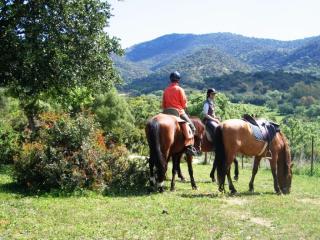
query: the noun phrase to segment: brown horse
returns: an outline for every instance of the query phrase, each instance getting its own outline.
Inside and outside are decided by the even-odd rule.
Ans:
[[[194,138],[194,147],[196,148],[198,152],[213,152],[214,150],[214,146],[213,139],[214,141],[214,136],[209,140],[205,131],[205,126],[201,120],[197,117],[190,117],[196,129],[196,132]],[[177,172],[182,181],[186,180],[185,179],[182,173],[180,166],[181,156],[180,154],[180,158],[176,158],[174,159],[178,161],[177,163],[173,162],[172,175],[174,176]],[[195,189],[197,188],[195,182],[193,178],[193,172],[192,163],[193,157],[191,156],[187,156],[186,159],[188,165],[188,169],[190,177],[194,182],[193,188]],[[238,162],[235,158],[234,162],[235,164],[235,174],[234,179],[237,180],[238,178],[239,173],[238,168]],[[213,166],[210,176],[213,182],[215,182],[215,178],[214,175],[216,168],[214,167]],[[174,190],[175,183],[171,181],[171,190]]]
[[[169,159],[172,157],[174,166],[173,167],[173,171],[171,185],[171,190],[174,190],[175,174],[178,168],[176,165],[184,152],[185,148],[184,141],[184,137],[182,129],[177,117],[170,115],[160,113],[149,120],[148,121],[145,129],[150,151],[149,163],[150,177],[150,182],[151,186],[156,184],[160,192],[164,191],[163,185]],[[188,165],[192,188],[197,189],[193,176],[192,165],[192,159],[188,161]],[[154,167],[156,167],[156,174],[154,174]],[[192,158],[190,156],[186,158]]]
[[[215,157],[214,164],[217,168],[218,176],[219,190],[224,191],[225,176],[227,175],[230,192],[235,194],[236,190],[231,180],[230,173],[230,166],[237,153],[241,153],[248,156],[254,156],[254,164],[252,172],[252,176],[249,185],[249,191],[254,191],[254,180],[261,158],[271,153],[271,157],[269,160],[273,177],[274,189],[276,193],[280,194],[281,192],[285,194],[290,192],[292,176],[292,167],[290,151],[287,140],[282,132],[277,132],[275,136],[270,143],[267,149],[265,147],[265,142],[256,140],[248,122],[238,119],[231,119],[223,122],[216,130],[215,143]]]

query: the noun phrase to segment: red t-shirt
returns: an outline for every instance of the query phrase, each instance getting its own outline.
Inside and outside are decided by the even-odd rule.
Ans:
[[[187,106],[187,99],[184,90],[177,84],[179,83],[171,83],[165,90],[163,94],[162,107],[163,109],[170,108],[176,108],[179,112],[181,114],[185,113],[184,112],[184,110]]]

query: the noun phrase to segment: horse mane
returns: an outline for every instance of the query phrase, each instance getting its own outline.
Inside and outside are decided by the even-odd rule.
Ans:
[[[200,118],[193,116],[190,117],[190,118],[195,126],[195,127],[198,131],[199,129],[203,131],[202,132],[205,130],[205,126],[201,120]]]

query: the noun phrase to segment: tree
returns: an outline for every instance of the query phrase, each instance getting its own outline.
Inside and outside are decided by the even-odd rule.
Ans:
[[[80,87],[85,87],[91,91],[106,90],[120,79],[113,67],[110,57],[110,53],[121,54],[122,52],[117,38],[110,38],[104,29],[108,24],[108,20],[111,16],[109,2],[100,0],[43,0],[33,1],[29,0],[19,1],[3,0],[0,5],[0,85],[8,88],[10,95],[19,99],[29,121],[29,126],[34,130],[34,118],[37,114],[37,102],[41,99],[53,98],[64,102],[63,96],[73,89]]]

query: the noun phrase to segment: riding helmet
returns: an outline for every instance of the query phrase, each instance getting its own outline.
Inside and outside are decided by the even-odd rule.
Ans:
[[[207,91],[207,96],[208,96],[212,93],[216,94],[218,92],[213,88],[209,88]]]
[[[177,71],[175,71],[171,73],[170,76],[170,80],[171,82],[178,81],[181,79],[180,73]]]

